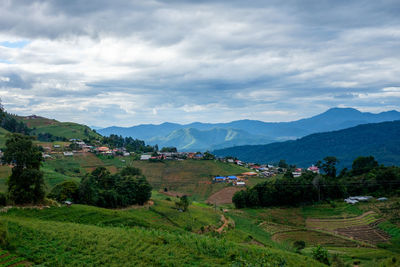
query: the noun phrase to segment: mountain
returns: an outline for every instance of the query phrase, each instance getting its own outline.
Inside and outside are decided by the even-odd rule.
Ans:
[[[261,136],[252,135],[245,131],[234,129],[214,128],[207,130],[200,130],[193,128],[177,129],[164,137],[155,137],[148,140],[148,144],[153,145],[157,144],[161,147],[175,146],[184,151],[186,150],[197,151],[211,150],[217,148],[222,148],[228,146],[235,146],[247,144],[253,144],[268,143],[272,142],[265,137]]]
[[[216,139],[222,140],[219,136],[209,136],[215,134],[220,135],[220,132],[211,130],[216,128],[240,132],[240,135],[231,139],[218,143],[218,147],[211,145],[212,150],[222,147],[229,147],[232,143],[241,144],[265,144],[276,141],[294,140],[301,137],[314,133],[330,131],[343,129],[366,123],[374,123],[386,121],[400,120],[400,112],[394,111],[389,111],[376,114],[365,112],[361,112],[352,108],[332,108],[321,114],[308,118],[290,122],[279,122],[275,123],[252,120],[240,120],[227,123],[204,123],[196,122],[184,125],[173,123],[165,123],[158,125],[149,124],[130,127],[110,127],[97,130],[103,135],[115,134],[125,136],[141,139],[153,144],[158,141],[159,146],[164,146],[160,143],[167,143],[171,146],[175,146],[179,149],[190,150],[198,149],[203,151],[210,148],[210,144],[206,141]],[[201,140],[193,141],[193,135],[189,136],[183,131],[178,131],[184,129],[195,129],[204,132],[195,136]],[[200,144],[206,144],[203,146],[190,146],[195,143]],[[175,136],[180,135],[185,142]]]
[[[379,163],[387,165],[400,165],[400,120],[396,121],[379,123],[365,124],[341,130],[322,133],[312,134],[297,140],[273,143],[265,145],[240,146],[218,150],[212,152],[219,156],[233,156],[248,162],[267,163],[272,163],[277,162],[281,159],[285,159],[289,164],[295,164],[300,167],[307,167],[313,164],[327,156],[335,156],[340,160],[339,167],[351,167],[352,161],[359,156],[367,156],[371,155],[375,157]]]

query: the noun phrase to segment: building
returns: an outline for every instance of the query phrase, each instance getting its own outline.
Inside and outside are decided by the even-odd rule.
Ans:
[[[239,179],[235,176],[228,176],[227,178],[232,181],[234,180],[235,181]]]
[[[141,155],[140,158],[140,160],[149,160],[151,157],[151,155]]]
[[[72,152],[63,152],[64,156],[72,156],[75,154]]]
[[[214,178],[214,181],[219,182],[224,182],[226,178],[227,177],[218,176]]]
[[[312,172],[315,173],[319,174],[320,173],[319,168],[313,165],[309,167],[308,166],[307,170]]]
[[[236,182],[236,186],[245,186],[246,185],[245,182],[241,181],[237,181],[239,182]]]

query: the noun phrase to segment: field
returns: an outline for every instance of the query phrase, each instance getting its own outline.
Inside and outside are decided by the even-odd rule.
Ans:
[[[209,207],[194,204],[190,208],[190,213],[182,213],[173,208],[173,201],[163,200],[163,196],[155,193],[154,205],[146,208],[136,208],[120,210],[109,210],[79,205],[74,205],[70,207],[52,208],[40,210],[34,209],[12,209],[2,215],[2,220],[8,222],[8,230],[12,237],[12,245],[15,249],[15,253],[23,256],[34,263],[46,266],[122,266],[177,266],[190,265],[207,266],[232,265],[264,265],[268,262],[272,266],[322,266],[316,262],[300,255],[275,248],[266,248],[234,242],[213,231],[204,233],[204,229],[215,229],[222,224],[219,220],[221,213]],[[195,234],[201,230],[204,234]]]
[[[91,136],[99,139],[100,135],[94,132],[88,127],[80,124],[68,122],[55,122],[53,123],[44,123],[46,124],[37,123],[32,133],[33,134],[45,133],[49,133],[55,136],[64,137],[68,139],[85,139]]]

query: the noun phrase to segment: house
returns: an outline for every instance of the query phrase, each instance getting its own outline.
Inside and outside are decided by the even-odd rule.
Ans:
[[[214,178],[214,181],[219,182],[224,182],[226,178],[227,177],[218,176]]]
[[[381,197],[376,200],[381,201],[386,201],[389,199],[385,197]]]
[[[245,186],[246,185],[245,182],[241,181],[237,181],[239,182],[236,182],[236,186]]]
[[[227,159],[227,162],[230,163],[234,163],[234,160],[232,159]]]
[[[312,172],[315,173],[319,174],[320,170],[319,172],[319,168],[313,165],[309,167],[308,166],[307,170]]]
[[[55,148],[61,148],[61,145],[56,144],[52,146]]]
[[[292,172],[293,177],[296,178],[300,177],[302,174],[301,172],[295,171],[296,172]]]
[[[227,178],[230,180],[237,180],[239,179],[235,176],[228,176]]]
[[[72,156],[75,154],[72,152],[63,152],[64,156]]]
[[[102,153],[107,152],[110,150],[108,147],[98,147],[97,150],[98,151]]]
[[[125,152],[124,151],[123,156],[126,157],[130,156],[130,153],[129,152]]]
[[[140,160],[149,160],[151,157],[151,155],[141,155],[140,158]]]

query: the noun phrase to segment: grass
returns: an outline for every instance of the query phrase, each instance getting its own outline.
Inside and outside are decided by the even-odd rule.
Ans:
[[[26,259],[17,255],[10,253],[7,251],[0,249],[0,267],[15,266],[30,266],[30,263],[26,261]]]
[[[36,135],[40,133],[49,133],[55,136],[62,137],[69,139],[85,139],[89,137],[100,138],[100,135],[94,132],[87,126],[75,123],[67,122],[55,122],[51,124],[42,124],[38,123],[32,133]]]
[[[1,215],[3,220],[8,222],[8,229],[12,241],[12,245],[18,254],[24,256],[34,263],[46,266],[122,266],[142,266],[146,265],[155,266],[213,266],[234,264],[241,266],[248,264],[261,266],[268,263],[272,266],[279,266],[285,262],[285,266],[320,266],[319,264],[302,256],[276,249],[242,245],[225,239],[191,233],[183,230],[182,226],[188,221],[187,214],[180,213],[175,210],[167,210],[171,205],[163,201],[156,201],[154,208],[157,212],[152,209],[108,210],[80,205],[74,205],[69,208],[53,208],[42,210],[14,209],[5,214]],[[215,223],[215,216],[209,216],[211,209],[203,207],[191,206],[191,217],[203,223]],[[169,220],[175,223],[170,225]],[[158,217],[159,212],[164,213]]]

